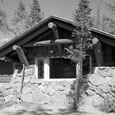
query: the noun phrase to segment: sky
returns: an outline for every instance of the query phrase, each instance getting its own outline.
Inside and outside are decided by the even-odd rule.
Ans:
[[[69,20],[73,20],[73,16],[72,15],[77,7],[78,1],[80,0],[39,0],[40,4],[41,10],[44,14],[44,18],[45,18],[52,15],[58,16]],[[15,9],[18,7],[18,1],[20,0],[4,0],[4,2],[2,3],[0,3],[0,8],[4,9],[7,13],[7,16],[8,20],[11,20],[13,17]],[[105,2],[109,2],[110,3],[115,4],[115,0],[90,0],[90,6],[92,9],[92,15],[95,15],[96,13],[97,6],[98,7],[100,7],[101,11],[101,12],[105,12],[104,5]],[[26,5],[26,8],[28,11],[32,2],[32,0],[22,0],[25,5]]]
[[[72,15],[75,10],[76,7],[77,9],[77,5],[79,0],[39,0],[40,4],[40,6],[43,13],[44,11],[44,17],[47,17],[51,15],[56,15],[67,19],[72,20]],[[18,1],[20,0],[4,0],[4,2],[0,4],[0,8],[4,9],[7,13],[8,17],[9,20],[9,18],[11,19],[13,17],[14,11],[17,7],[18,5]],[[97,7],[98,5],[103,11],[104,9],[103,10],[104,4],[104,2],[109,2],[113,4],[115,4],[115,0],[90,0],[90,5],[93,10],[93,11],[92,11],[95,15],[94,11],[95,12],[95,10]],[[26,6],[27,9],[29,9],[29,7],[32,2],[32,0],[22,0]]]

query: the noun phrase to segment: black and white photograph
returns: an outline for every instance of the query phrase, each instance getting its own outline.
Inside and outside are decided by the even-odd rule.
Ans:
[[[0,115],[115,115],[115,0],[0,0]]]

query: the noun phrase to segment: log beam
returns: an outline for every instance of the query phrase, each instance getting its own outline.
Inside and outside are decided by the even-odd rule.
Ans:
[[[13,51],[14,49],[17,53],[21,63],[28,67],[29,67],[29,63],[25,55],[23,50],[20,46],[16,45],[15,45],[11,48],[13,48]]]
[[[93,38],[92,42],[93,42],[94,49],[96,60],[97,66],[102,66],[103,64],[103,54],[102,47],[101,43],[98,38]]]
[[[21,96],[23,88],[24,79],[25,73],[25,66],[29,67],[29,63],[25,55],[23,50],[20,46],[16,45],[15,45],[11,48],[13,48],[13,51],[14,49],[17,53],[20,60],[23,65],[22,76],[20,87],[19,96],[19,100],[21,100]]]
[[[55,40],[59,39],[59,36],[57,27],[53,22],[49,22],[48,25],[48,27],[52,29],[55,39]],[[59,50],[60,54],[61,52],[61,45],[57,44],[57,46]]]
[[[50,40],[40,41],[35,43],[34,46],[40,46],[49,45],[62,44],[74,43],[74,41],[69,39],[57,39],[54,41]]]
[[[48,27],[52,29],[55,39],[59,39],[59,35],[58,32],[57,27],[53,22],[49,22],[48,25]]]

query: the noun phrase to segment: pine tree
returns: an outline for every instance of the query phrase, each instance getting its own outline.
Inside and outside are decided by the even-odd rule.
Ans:
[[[91,3],[87,0],[80,0],[78,5],[78,9],[75,10],[74,20],[74,24],[76,28],[74,30],[73,35],[75,39],[76,42],[78,42],[77,46],[80,46],[78,45],[82,46],[83,52],[85,51],[86,47],[89,47],[87,43],[91,39],[88,39],[92,37],[91,36],[90,27],[91,27],[93,26],[92,19],[90,15],[91,13],[91,9],[89,7],[89,3]]]
[[[42,18],[41,14],[41,10],[40,5],[38,0],[33,0],[33,3],[32,3],[29,17],[29,25],[30,27],[37,24],[38,22],[39,24],[39,22]]]
[[[89,3],[91,3],[87,0],[80,0],[78,4],[78,9],[75,10],[74,19],[75,31],[74,29],[73,36],[75,40],[76,44],[76,45],[72,47],[72,45],[68,50],[69,54],[70,53],[69,57],[74,61],[77,63],[78,63],[79,71],[77,76],[76,74],[76,78],[75,93],[75,98],[74,109],[78,109],[80,100],[80,91],[81,87],[80,82],[82,79],[83,74],[82,71],[82,67],[83,67],[82,63],[84,58],[85,58],[86,54],[86,49],[89,49],[90,46],[92,46],[91,41],[91,35],[90,28],[92,25],[92,18],[90,16],[91,10],[89,6]]]
[[[100,29],[101,21],[100,11],[100,7],[98,6],[96,15],[95,19],[95,23],[94,27],[98,29]]]
[[[4,33],[8,33],[8,26],[6,13],[1,9],[0,10],[0,31]]]
[[[19,0],[19,4],[17,9],[15,10],[14,19],[13,18],[12,22],[15,27],[13,28],[15,28],[15,32],[18,34],[19,34],[26,30],[27,28],[27,24],[28,16],[26,11],[25,6],[21,0]]]
[[[115,5],[114,4],[106,3],[105,4],[105,5],[107,9],[107,11],[109,11],[110,16],[105,14],[103,14],[102,19],[101,25],[101,29],[106,32],[113,34],[115,34],[115,17],[114,19],[115,13]]]

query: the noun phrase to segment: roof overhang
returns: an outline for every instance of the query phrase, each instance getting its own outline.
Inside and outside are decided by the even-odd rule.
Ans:
[[[73,31],[74,29],[73,22],[71,21],[67,21],[69,20],[63,19],[55,16],[51,16],[41,21],[36,25],[26,31],[13,39],[2,46],[0,48],[0,57],[2,57],[6,55],[10,52],[12,51],[12,46],[15,45],[23,46],[23,45],[37,36],[38,36],[45,32],[49,29],[51,28],[48,27],[48,23],[51,22],[52,22],[58,26],[70,31]]]
[[[107,32],[105,32],[101,30],[95,28],[91,28],[91,30],[93,37],[97,37],[100,41],[111,46],[115,47],[115,35],[111,34]]]
[[[71,32],[73,31],[75,27],[72,21],[67,21],[69,20],[63,19],[55,16],[51,16],[41,21],[36,25],[26,31],[20,35],[13,39],[8,42],[2,46],[0,48],[0,57],[4,57],[5,56],[9,53],[13,51],[12,46],[15,45],[23,46],[28,42],[37,36],[41,36],[39,35],[43,34],[51,28],[48,27],[48,23],[51,22],[52,22],[58,26],[67,30],[71,31]],[[97,37],[101,41],[110,45],[115,46],[115,36],[106,32],[93,28],[92,27],[91,31],[94,37]],[[43,44],[44,44],[43,42],[39,43],[41,42],[38,42],[38,45]],[[57,40],[56,44],[57,42],[57,44],[61,42]],[[48,44],[52,41],[46,41]],[[71,42],[66,40],[65,40],[65,42]]]

